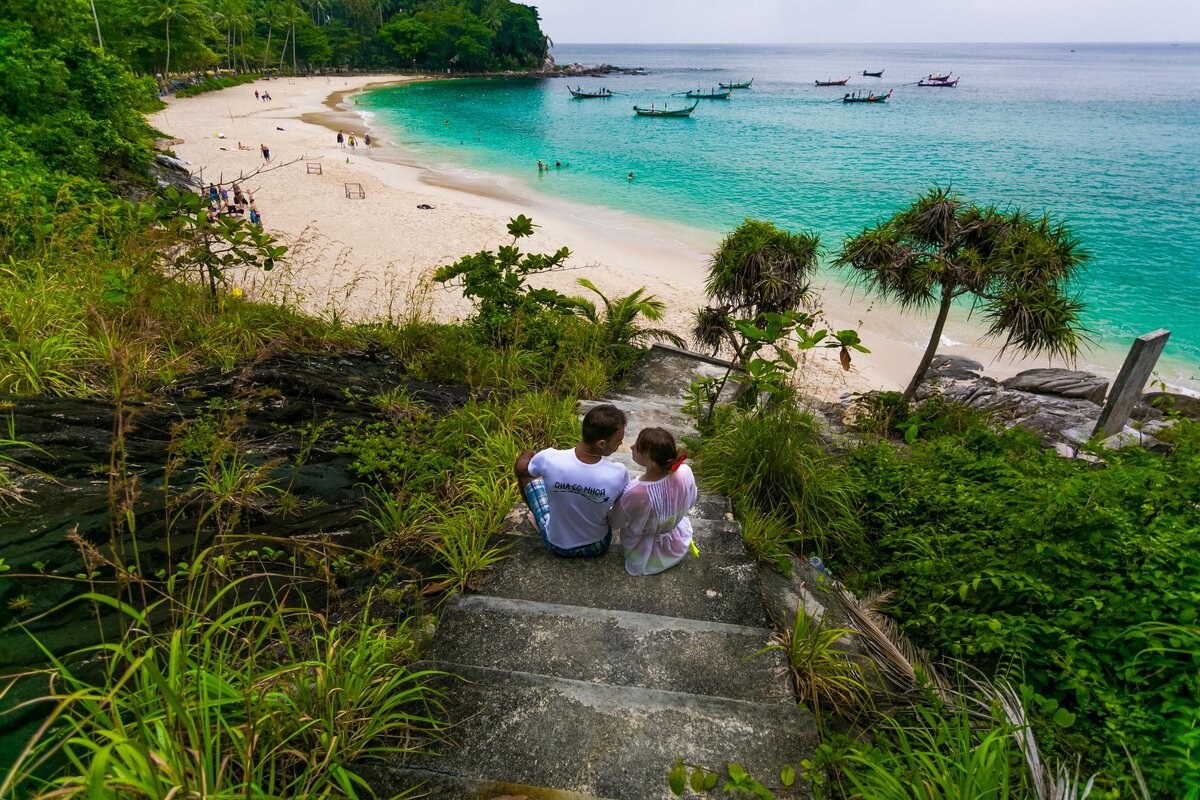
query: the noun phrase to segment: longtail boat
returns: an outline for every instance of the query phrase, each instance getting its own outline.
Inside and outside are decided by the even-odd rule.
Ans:
[[[945,74],[931,74],[928,76],[928,80],[934,82],[944,82],[949,81],[951,77],[951,73],[947,73]]]
[[[882,78],[883,74],[885,70],[881,70],[876,72],[868,71],[864,71],[860,74],[865,77],[869,77]]]
[[[633,109],[638,116],[663,117],[689,117],[694,111],[699,101],[695,101],[692,106],[673,110],[669,110],[665,107],[660,109],[639,107],[635,105]]]
[[[850,75],[845,78],[840,80],[818,81],[820,80],[815,81],[815,85],[824,87],[833,86],[843,86],[847,84],[850,79]]]
[[[587,91],[583,91],[581,86],[574,89],[568,86],[568,90],[573,98],[582,99],[609,98],[613,96],[612,92],[606,88],[602,88],[596,92]]]
[[[960,79],[955,79],[953,80],[927,81],[921,80],[915,85],[923,87],[936,87],[953,88],[956,86]]]
[[[731,99],[732,91],[727,89],[722,91],[711,90],[707,92],[699,89],[686,91],[685,96],[689,99],[700,99],[723,100]]]
[[[746,89],[751,88],[751,85],[754,79],[752,77],[749,81],[738,83],[719,83],[718,86],[721,89]]]
[[[892,96],[892,89],[885,95],[875,95],[873,92],[866,95],[862,95],[858,93],[850,94],[846,94],[843,98],[843,103],[884,103]]]

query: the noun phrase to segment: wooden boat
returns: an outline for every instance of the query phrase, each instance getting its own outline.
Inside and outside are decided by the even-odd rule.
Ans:
[[[751,88],[751,85],[754,79],[753,78],[748,81],[740,83],[719,83],[718,86],[721,89],[746,89]]]
[[[568,86],[568,90],[573,98],[582,99],[608,98],[613,96],[612,92],[606,88],[602,88],[598,91],[592,92],[587,92],[583,91],[581,86],[574,89]]]
[[[881,70],[876,72],[868,71],[864,71],[860,74],[865,77],[870,77],[881,78],[885,70]]]
[[[723,91],[713,91],[705,92],[698,89],[696,90],[690,90],[684,94],[689,99],[700,99],[723,100],[731,99],[732,91],[727,89]]]
[[[635,105],[633,109],[638,116],[663,117],[689,117],[694,111],[699,101],[695,101],[692,106],[673,110],[669,110],[665,107],[661,109],[639,107]]]
[[[955,79],[953,80],[931,81],[920,81],[915,85],[923,87],[936,87],[953,88],[956,86],[960,79]]]
[[[840,80],[831,80],[822,82],[818,80],[814,82],[818,86],[843,86],[847,84],[850,79],[850,75],[845,78]]]
[[[870,93],[863,95],[857,93],[853,94],[846,94],[843,98],[843,103],[884,103],[892,96],[892,89],[885,95],[877,95]]]
[[[928,80],[934,82],[944,82],[949,81],[951,77],[951,73],[937,75],[933,74],[928,75]]]

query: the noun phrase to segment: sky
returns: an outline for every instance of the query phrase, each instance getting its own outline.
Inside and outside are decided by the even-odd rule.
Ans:
[[[1023,42],[1200,42],[1200,0],[521,0],[539,8],[543,30],[557,43],[838,43]]]

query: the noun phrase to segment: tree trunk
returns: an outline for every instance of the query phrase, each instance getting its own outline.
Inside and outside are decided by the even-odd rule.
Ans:
[[[170,17],[168,16],[165,21],[166,23],[165,31],[166,37],[166,63],[164,71],[164,83],[168,91],[170,86],[169,81],[170,57],[170,44],[169,27]]]
[[[911,400],[922,381],[936,353],[954,295],[953,286],[943,286],[943,292],[938,314],[931,337],[915,373],[903,395],[905,400]]]
[[[90,0],[89,2],[96,30],[99,49],[104,50],[104,45],[99,24],[94,0]]]
[[[261,70],[265,71],[269,55],[269,49],[273,28],[269,23],[268,33],[264,53]]]

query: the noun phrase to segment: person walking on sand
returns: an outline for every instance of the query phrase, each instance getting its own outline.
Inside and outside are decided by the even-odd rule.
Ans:
[[[344,148],[345,144],[344,143],[344,134],[340,129],[337,133],[336,140],[340,148]]]
[[[255,90],[254,94],[256,101],[260,100],[260,94],[258,90]]]
[[[628,483],[628,471],[626,466],[607,460],[619,447],[624,437],[626,418],[624,413],[613,405],[605,404],[591,409],[583,418],[581,442],[568,449],[525,450],[517,459],[514,470],[519,486],[547,549],[555,555],[563,557],[592,557],[604,554],[612,541],[612,530],[608,522],[608,513]]]
[[[631,481],[614,506],[609,516],[610,527],[620,530],[620,539],[625,555],[626,572],[633,577],[658,574],[679,563],[693,547],[692,525],[686,514],[697,500],[698,492],[692,471],[684,462],[687,456],[686,448],[678,447],[671,433],[663,428],[652,427],[641,430],[631,449],[633,461],[646,469],[643,475]]]
[[[352,133],[348,137],[348,144],[351,149],[355,150],[357,145],[355,137]]]
[[[249,218],[251,223],[261,227],[262,219],[260,214],[253,200],[251,200],[249,208]]]
[[[269,162],[270,158],[270,152],[268,147],[264,144],[260,144],[260,149],[262,157],[265,162]]]
[[[371,144],[372,142],[370,134],[364,134],[364,142],[365,146],[369,149],[371,148]]]

